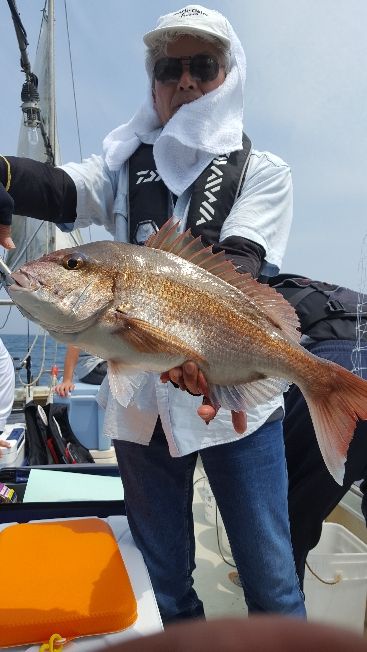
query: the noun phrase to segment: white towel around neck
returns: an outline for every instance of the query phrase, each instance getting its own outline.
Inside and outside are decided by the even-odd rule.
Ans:
[[[117,171],[134,152],[142,142],[154,142],[153,153],[157,169],[165,184],[175,195],[180,196],[198,177],[216,155],[227,154],[242,148],[243,117],[244,107],[244,87],[246,75],[246,60],[244,50],[230,23],[227,20],[231,46],[231,66],[224,83],[213,91],[188,104],[183,105],[162,129],[154,107],[150,87],[145,101],[134,115],[131,120],[110,132],[103,141],[103,151],[108,168]]]

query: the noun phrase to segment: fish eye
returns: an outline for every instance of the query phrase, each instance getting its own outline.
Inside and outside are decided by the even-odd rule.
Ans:
[[[68,255],[64,257],[62,263],[64,268],[68,270],[74,270],[79,269],[84,266],[86,259],[82,254],[78,253],[79,254],[74,254]]]

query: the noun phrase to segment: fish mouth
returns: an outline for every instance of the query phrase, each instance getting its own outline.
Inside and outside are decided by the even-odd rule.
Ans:
[[[32,277],[26,272],[17,271],[12,273],[10,278],[15,282],[10,285],[9,289],[14,290],[26,290],[33,291],[38,289],[42,285],[39,281]]]

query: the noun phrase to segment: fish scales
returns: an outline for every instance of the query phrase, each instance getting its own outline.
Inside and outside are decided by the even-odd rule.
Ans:
[[[227,360],[230,353],[248,362],[248,348],[243,346],[243,338],[253,344],[258,356],[259,346],[264,352],[267,341],[268,332],[274,332],[274,327],[268,321],[265,314],[251,301],[245,299],[243,293],[205,271],[172,255],[161,256],[162,252],[152,251],[153,257],[147,256],[147,267],[131,281],[128,295],[132,305],[138,307],[141,317],[150,320],[167,333],[179,334],[187,343],[193,345],[203,355],[210,355]],[[277,343],[269,339],[268,358],[272,357],[272,349]],[[131,268],[135,264],[132,251]],[[226,349],[223,353],[223,338],[226,343]]]

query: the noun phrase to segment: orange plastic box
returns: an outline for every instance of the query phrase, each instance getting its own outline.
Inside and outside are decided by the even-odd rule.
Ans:
[[[0,532],[0,555],[4,560],[9,552],[17,561],[16,565],[3,563],[1,571],[0,633],[0,647],[47,642],[55,632],[67,640],[82,636],[116,632],[131,626],[137,618],[137,604],[126,569],[113,533],[108,524],[97,518],[19,524],[11,525]]]

